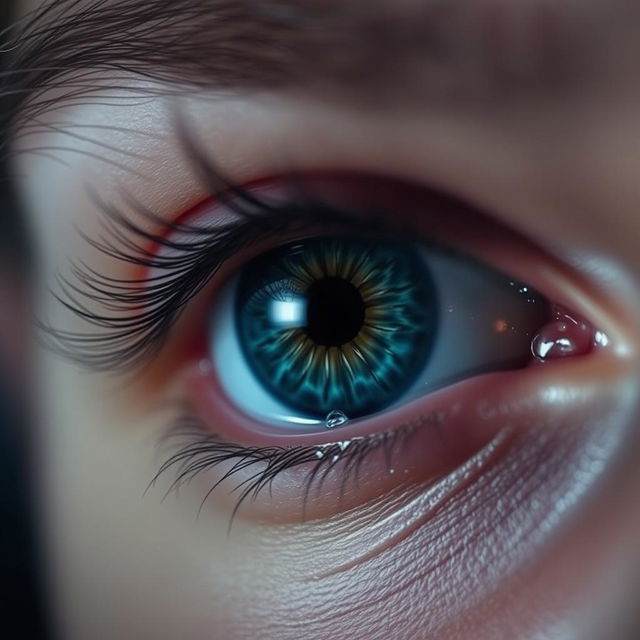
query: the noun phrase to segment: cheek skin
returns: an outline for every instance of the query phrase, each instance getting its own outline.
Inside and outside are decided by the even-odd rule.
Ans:
[[[557,526],[560,520],[583,513],[581,498],[592,486],[619,438],[611,436],[611,425],[630,416],[624,414],[632,408],[614,391],[609,398],[602,398],[597,408],[539,423],[497,458],[486,451],[450,477],[426,490],[410,488],[401,494],[324,523],[261,529],[261,552],[276,560],[277,571],[269,576],[267,585],[252,594],[251,606],[238,621],[238,637],[249,638],[252,631],[263,630],[260,637],[284,639],[325,637],[361,639],[455,637],[494,638],[497,630],[534,625],[540,609],[550,611],[544,592],[535,592],[538,587],[557,589],[564,607],[574,605],[566,590],[577,587],[570,581],[596,577],[602,565],[576,567],[576,554],[568,551]],[[452,633],[451,629],[460,629],[463,620],[475,618],[474,635]],[[596,547],[607,534],[601,529],[583,546]],[[530,599],[507,602],[516,590]],[[496,611],[489,610],[500,600],[509,607]],[[535,570],[526,567],[533,558],[540,560]],[[552,575],[563,580],[561,584],[550,582]]]
[[[78,376],[70,367],[49,359],[45,414],[48,418],[46,480],[49,541],[56,579],[56,596],[73,639],[212,638],[291,640],[326,638],[365,640],[396,640],[437,638],[494,640],[505,629],[535,629],[546,623],[559,602],[568,607],[587,585],[598,584],[608,565],[595,551],[606,555],[627,536],[623,527],[604,531],[596,504],[618,488],[602,473],[619,445],[636,398],[613,383],[597,404],[564,418],[547,418],[522,434],[496,457],[484,452],[454,474],[426,489],[416,485],[382,497],[347,513],[325,520],[280,525],[238,519],[228,537],[228,511],[209,502],[199,520],[194,519],[201,497],[197,491],[184,490],[176,500],[161,501],[161,492],[140,495],[159,462],[152,452],[158,433],[157,416],[136,423],[123,407],[105,400],[104,384]],[[591,554],[578,563],[575,546],[585,532],[592,532],[579,548]],[[64,399],[78,397],[72,407]]]

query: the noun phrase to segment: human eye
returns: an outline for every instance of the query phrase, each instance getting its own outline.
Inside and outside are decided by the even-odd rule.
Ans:
[[[238,514],[298,520],[330,515],[407,488],[426,487],[471,462],[489,458],[550,419],[580,420],[585,394],[559,391],[563,377],[608,359],[613,338],[590,318],[597,314],[585,304],[579,279],[568,276],[558,261],[521,236],[453,197],[395,177],[342,170],[293,171],[241,184],[229,182],[194,146],[188,146],[200,174],[211,188],[211,197],[165,224],[133,202],[127,214],[100,203],[107,214],[106,232],[98,239],[86,238],[96,251],[134,268],[135,276],[117,279],[81,264],[61,283],[60,300],[94,328],[73,333],[52,329],[49,333],[63,353],[92,368],[162,379],[155,392],[162,399],[170,387],[180,406],[161,440],[165,456],[153,483],[170,475],[169,489],[197,483],[205,498],[229,506],[232,520]]]
[[[637,144],[636,73],[628,55],[637,43],[634,12],[620,3],[476,2],[417,3],[290,1],[53,0],[44,4],[8,42],[1,121],[18,200],[36,250],[31,301],[49,351],[34,340],[25,396],[36,419],[33,458],[54,607],[63,635],[75,638],[262,638],[266,640],[587,637],[616,637],[611,621],[629,595],[637,544],[638,358]]]

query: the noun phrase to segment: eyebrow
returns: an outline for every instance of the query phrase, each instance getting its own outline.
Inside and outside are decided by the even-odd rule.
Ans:
[[[504,90],[512,85],[539,80],[564,82],[575,74],[575,59],[567,42],[566,16],[550,10],[547,3],[535,0],[527,1],[529,49],[523,57],[522,44],[510,30],[515,2],[496,3],[485,0],[469,3],[459,0],[351,0],[52,0],[19,21],[5,36],[4,52],[10,58],[0,79],[0,134],[56,106],[83,100],[97,89],[121,89],[131,85],[131,72],[148,82],[145,91],[170,87],[176,91],[201,88],[232,89],[281,89],[289,87],[371,103],[390,101],[400,92],[403,98],[462,101]],[[509,61],[514,44],[520,48],[517,64]]]

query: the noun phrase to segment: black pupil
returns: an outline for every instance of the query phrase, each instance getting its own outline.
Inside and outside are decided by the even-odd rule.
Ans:
[[[357,288],[349,282],[339,277],[325,277],[313,283],[306,292],[307,302],[306,332],[310,339],[320,345],[330,347],[341,346],[353,340],[359,333],[364,323],[365,315],[365,304]]]

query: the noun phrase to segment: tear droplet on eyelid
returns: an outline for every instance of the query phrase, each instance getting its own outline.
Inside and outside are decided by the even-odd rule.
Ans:
[[[532,354],[539,361],[584,355],[590,352],[594,345],[595,337],[589,324],[567,313],[560,308],[556,308],[553,321],[544,326],[533,339],[531,345]]]
[[[325,427],[328,429],[333,429],[344,425],[349,422],[348,416],[343,412],[339,410],[333,410],[326,416],[325,421]]]

